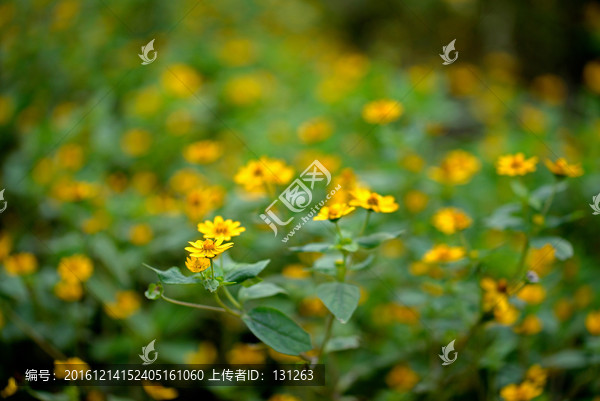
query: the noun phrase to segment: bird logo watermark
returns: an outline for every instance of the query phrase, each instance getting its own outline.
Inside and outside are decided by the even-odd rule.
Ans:
[[[440,54],[440,56],[444,61],[443,65],[447,65],[451,64],[457,60],[458,56],[458,51],[456,51],[454,46],[456,39],[453,39],[447,46],[443,46],[443,54]],[[452,59],[450,58],[450,54],[453,50],[456,53],[454,58]]]
[[[142,348],[142,350],[143,354],[139,354],[138,356],[142,359],[143,363],[143,365],[148,365],[153,363],[157,360],[158,354],[154,347],[155,339],[149,343],[149,344]],[[154,358],[150,360],[150,353],[154,351]]]
[[[155,61],[157,57],[157,51],[155,51],[153,46],[154,42],[155,39],[152,39],[149,43],[144,46],[141,47],[142,53],[137,55],[143,60],[142,65],[147,65]],[[154,52],[154,56],[153,58],[149,58],[149,53],[153,51]]]
[[[7,206],[7,201],[4,200],[4,193],[5,189],[2,189],[2,191],[0,191],[0,204],[4,203],[3,204],[3,205],[1,209],[0,208],[0,213],[4,212],[6,210]]]
[[[444,363],[441,365],[449,365],[456,361],[457,360],[458,352],[455,351],[454,350],[454,346],[455,340],[452,340],[447,346],[443,347],[442,348],[442,354],[437,354]],[[450,353],[452,352],[454,351],[454,359],[450,359]]]
[[[593,204],[589,204],[590,206],[594,211],[593,215],[597,215],[600,214],[600,193],[593,197]]]

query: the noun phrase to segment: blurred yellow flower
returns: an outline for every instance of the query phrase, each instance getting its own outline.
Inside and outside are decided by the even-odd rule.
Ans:
[[[250,105],[255,103],[262,99],[264,94],[263,79],[259,74],[246,74],[244,75],[236,76],[227,81],[224,87],[224,95],[230,103],[240,106]]]
[[[519,311],[509,302],[507,298],[499,298],[498,303],[494,306],[493,311],[494,317],[497,322],[502,325],[511,325],[515,323],[519,316]]]
[[[178,397],[178,391],[174,388],[169,388],[165,387],[158,383],[154,383],[146,381],[145,380],[142,384],[144,391],[153,399],[159,401],[166,400],[170,400],[174,399]]]
[[[530,382],[526,381],[518,385],[514,384],[510,384],[502,388],[500,392],[501,397],[506,401],[529,401],[543,393],[543,389],[536,386]]]
[[[294,171],[282,161],[278,159],[272,159],[264,156],[257,160],[251,161],[246,165],[239,169],[234,178],[235,182],[243,186],[246,191],[256,193],[263,193],[272,188],[272,185],[283,185],[288,183],[293,177]]]
[[[532,85],[534,94],[541,99],[552,105],[558,105],[563,103],[567,95],[567,87],[564,81],[559,76],[551,74],[545,74],[535,78]]]
[[[561,298],[555,304],[553,309],[555,316],[556,314],[557,319],[563,322],[569,319],[572,315],[574,308],[570,299],[566,298]]]
[[[12,237],[9,233],[2,231],[4,232],[0,232],[0,261],[3,261],[10,253],[12,249],[13,241],[12,242]]]
[[[328,311],[322,301],[317,297],[309,297],[301,300],[299,307],[299,311],[301,315],[306,316],[314,316],[321,317],[327,315]]]
[[[75,181],[70,178],[65,177],[57,181],[53,186],[51,192],[53,198],[65,202],[77,202],[92,198],[98,195],[99,191],[98,185],[92,183],[77,181]]]
[[[93,272],[93,265],[91,259],[84,255],[80,254],[76,254],[68,257],[63,257],[59,262],[58,269],[58,273],[62,280],[70,282],[79,282],[77,281],[85,282],[90,278]]]
[[[14,276],[19,275],[24,275],[32,273],[36,271],[38,267],[38,263],[36,258],[34,254],[28,253],[19,253],[7,257],[4,261],[4,266],[6,271],[8,275]]]
[[[141,156],[147,153],[152,143],[152,135],[147,131],[143,129],[138,128],[134,128],[125,132],[121,140],[121,148],[123,152],[130,156],[136,157]]]
[[[425,165],[425,161],[422,157],[415,153],[409,153],[400,160],[400,165],[409,171],[414,172],[412,173],[417,173],[421,171]]]
[[[73,302],[77,301],[81,299],[83,295],[83,288],[82,284],[78,281],[69,281],[63,279],[57,283],[54,287],[54,292],[57,297],[62,300],[69,302]]]
[[[428,195],[421,191],[417,190],[410,190],[405,194],[404,198],[404,202],[406,209],[410,212],[414,214],[418,213],[424,210],[427,206],[429,199]]]
[[[266,361],[266,356],[265,351],[262,345],[249,344],[237,343],[232,348],[227,354],[226,357],[227,362],[231,364],[262,364]]]
[[[521,110],[521,124],[525,130],[531,131],[536,134],[543,134],[546,128],[547,123],[546,121],[546,117],[543,111],[535,107],[528,105],[524,105]]]
[[[202,82],[202,77],[190,66],[183,64],[175,64],[168,66],[161,76],[161,82],[165,90],[172,95],[183,98],[187,98],[195,94],[201,86]]]
[[[289,394],[276,394],[272,396],[266,401],[301,401],[301,399]]]
[[[219,240],[227,241],[231,240],[231,237],[238,236],[247,229],[239,225],[242,224],[238,221],[233,221],[230,219],[225,220],[220,216],[216,216],[214,221],[207,220],[203,223],[199,223],[197,227],[198,231],[204,234],[204,238],[213,238]]]
[[[429,170],[429,177],[435,181],[443,184],[452,185],[460,185],[467,184],[471,179],[479,170],[481,166],[479,161],[476,157],[465,151],[461,150],[455,150],[448,152],[438,167],[431,167]]]
[[[219,207],[222,203],[224,194],[222,188],[214,186],[216,187],[209,187],[196,189],[191,191],[186,195],[185,206],[185,211],[190,220],[197,221],[202,218],[211,210]]]
[[[90,368],[88,364],[76,356],[65,360],[54,360],[54,374],[56,378],[61,379],[65,378],[67,374],[67,371],[71,371],[74,370],[87,372]]]
[[[222,156],[224,149],[220,142],[209,140],[203,140],[191,144],[186,147],[183,152],[183,155],[186,160],[191,163],[202,164],[207,164],[212,163]]]
[[[404,365],[398,365],[393,367],[389,373],[386,376],[385,380],[387,385],[391,388],[396,391],[405,392],[410,391],[418,383],[420,379],[419,375],[415,372],[409,367]]]
[[[524,153],[516,153],[518,154],[501,156],[497,162],[496,168],[499,175],[518,176],[522,176],[535,171],[538,158],[537,157],[533,157],[526,159]]]
[[[595,292],[590,285],[585,285],[580,286],[573,295],[573,299],[575,304],[578,308],[585,308],[590,304],[594,297]]]
[[[379,305],[373,310],[373,317],[374,321],[380,324],[386,324],[394,322],[410,325],[414,325],[418,323],[420,316],[419,311],[415,308],[397,304],[398,303],[390,303]]]
[[[451,94],[458,97],[469,96],[475,94],[478,90],[480,86],[480,82],[477,76],[478,69],[472,65],[464,63],[456,63],[447,69],[450,83],[450,90]]]
[[[72,171],[78,171],[82,167],[84,160],[84,154],[83,149],[80,145],[74,144],[66,144],[59,148],[56,154],[56,158],[58,165],[64,169]]]
[[[168,133],[177,136],[188,134],[192,129],[194,125],[194,119],[191,113],[186,110],[176,110],[169,114],[165,122],[166,129]]]
[[[187,268],[191,271],[195,273],[201,272],[209,268],[210,266],[210,259],[208,258],[188,257],[186,260],[185,264]]]
[[[419,261],[415,261],[410,264],[409,269],[410,274],[417,276],[419,276],[427,274],[430,269],[432,265],[424,262]]]
[[[287,278],[292,279],[302,279],[310,277],[310,273],[303,265],[299,264],[292,264],[284,267],[282,271],[282,275]]]
[[[48,184],[53,178],[56,173],[55,164],[53,160],[47,157],[43,157],[36,164],[33,170],[32,175],[33,180],[38,184],[43,185]]]
[[[143,117],[149,117],[153,115],[161,108],[163,101],[160,91],[154,86],[150,86],[136,91],[132,100],[133,110],[135,115]]]
[[[452,262],[457,261],[465,257],[466,253],[464,247],[452,247],[445,244],[436,244],[433,248],[426,252],[422,260],[426,263],[439,263]]]
[[[179,194],[185,194],[193,190],[197,189],[203,185],[205,181],[204,177],[197,171],[192,168],[184,168],[176,171],[169,179],[169,187]]]
[[[87,234],[94,234],[108,228],[110,223],[110,217],[105,211],[101,210],[96,212],[89,218],[83,221],[82,226],[82,230]]]
[[[528,284],[523,287],[517,294],[516,296],[520,299],[529,304],[536,305],[540,303],[544,300],[546,295],[546,291],[541,284]]]
[[[219,255],[234,245],[232,242],[223,244],[223,239],[218,239],[214,240],[210,239],[204,240],[198,240],[194,242],[190,242],[188,243],[193,246],[184,248],[189,252],[190,252],[190,256],[200,258],[213,258]]]
[[[117,193],[121,193],[127,189],[128,181],[128,176],[121,172],[111,173],[107,178],[107,183],[111,190]]]
[[[540,387],[544,387],[546,383],[547,377],[547,371],[540,366],[536,364],[531,366],[527,371],[525,377],[526,380],[536,386]]]
[[[310,144],[322,141],[330,137],[333,132],[333,126],[327,119],[320,117],[308,121],[302,124],[298,129],[298,135],[301,140],[305,143]]]
[[[597,93],[595,94],[600,94],[600,61],[590,61],[585,65],[583,73],[583,77],[586,84],[591,91]]]
[[[550,160],[546,159],[545,163],[548,169],[557,177],[578,177],[583,175],[583,170],[579,163],[575,164],[569,164],[565,158],[559,158],[554,163]]]
[[[12,376],[8,380],[6,387],[0,391],[0,397],[5,398],[7,398],[11,396],[17,392],[18,388],[16,381]]]
[[[394,212],[398,209],[398,205],[395,201],[394,197],[389,195],[387,196],[383,196],[365,189],[359,189],[361,188],[353,190],[351,194],[354,199],[349,202],[350,206],[356,206],[379,213],[390,213]]]
[[[218,355],[217,350],[213,343],[206,341],[199,343],[197,350],[193,352],[186,354],[185,359],[186,364],[196,365],[213,364],[216,360]]]
[[[596,311],[592,311],[587,314],[585,321],[585,325],[590,334],[595,335],[600,335],[600,310]]]
[[[347,215],[355,210],[355,207],[351,207],[344,203],[335,203],[330,206],[323,206],[319,211],[318,215],[312,219],[316,221],[325,220],[329,220],[333,222],[337,221],[342,217]]]
[[[545,276],[548,273],[556,259],[555,256],[555,249],[552,245],[547,243],[540,248],[532,248],[529,252],[526,259],[526,264],[530,270],[535,272],[541,277]]]
[[[51,26],[51,31],[58,31],[66,29],[71,26],[73,22],[77,20],[77,15],[79,14],[80,6],[81,6],[80,1],[76,0],[62,0],[57,3],[53,11],[53,18]]]
[[[151,241],[153,237],[153,233],[151,227],[147,224],[137,224],[130,228],[129,233],[129,237],[132,244],[139,246],[145,245]]]
[[[220,47],[219,54],[219,58],[225,65],[234,67],[247,65],[253,62],[256,57],[256,47],[250,40],[242,38],[229,39]]]
[[[514,327],[513,330],[517,333],[528,335],[533,335],[539,333],[542,329],[543,325],[541,320],[537,316],[533,315],[527,315],[524,319],[519,326]]]
[[[157,175],[150,171],[139,171],[134,174],[132,178],[132,186],[136,191],[142,195],[147,195],[151,193],[157,184]]]
[[[400,118],[403,113],[404,108],[402,104],[394,100],[388,99],[384,99],[380,100],[374,101],[365,105],[362,111],[362,116],[365,121],[372,124],[387,124]]]
[[[116,300],[115,302],[110,302],[105,304],[104,309],[108,315],[115,319],[125,319],[133,315],[140,307],[141,303],[139,295],[133,291],[128,290],[124,291],[118,291],[115,296]]]
[[[439,209],[433,216],[432,223],[436,229],[446,234],[453,234],[459,231],[461,231],[469,227],[473,223],[470,217],[460,209],[452,207]]]

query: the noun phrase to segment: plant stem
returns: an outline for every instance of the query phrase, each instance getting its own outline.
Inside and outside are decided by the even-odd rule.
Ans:
[[[189,307],[199,309],[215,311],[220,312],[226,312],[226,310],[222,308],[216,307],[200,304],[186,302],[173,299],[168,297],[164,295],[161,295],[161,298],[168,302],[175,304]]]
[[[215,276],[214,278],[214,274],[213,259],[211,258],[208,260],[210,261],[211,277],[214,281]]]
[[[546,216],[546,215],[549,210],[554,198],[556,194],[557,186],[557,181],[556,179],[553,181],[551,193],[544,206],[544,208],[542,211],[542,216]]]
[[[370,216],[372,212],[371,210],[367,210],[366,218],[365,218],[360,234],[361,237],[363,235],[367,227],[369,220]]]
[[[338,224],[338,221],[335,221],[334,223],[336,230],[336,231],[339,236],[340,240],[343,238],[341,230]]]
[[[218,292],[215,292],[213,293],[216,301],[226,312],[232,315],[237,317],[241,317],[241,315],[237,312],[228,307],[220,298],[218,294]]]
[[[241,309],[242,309],[240,304],[233,296],[228,289],[224,286],[222,287],[227,297],[236,308]]]
[[[529,237],[527,234],[523,234],[525,235],[525,241],[520,259],[518,264],[517,271],[518,276],[516,276],[520,279],[523,276],[524,272],[526,258],[530,247],[530,242]]]
[[[332,329],[334,318],[333,314],[329,314],[329,317],[326,325],[326,329],[324,337],[320,348],[318,354],[317,359],[317,363],[320,361],[323,355],[325,347],[331,336]]]

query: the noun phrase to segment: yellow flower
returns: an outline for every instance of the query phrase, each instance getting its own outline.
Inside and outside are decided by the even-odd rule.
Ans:
[[[383,196],[365,189],[355,189],[351,194],[353,198],[350,202],[350,206],[358,206],[368,210],[372,210],[379,213],[390,213],[394,212],[399,208],[393,196]]]
[[[488,311],[494,307],[500,302],[508,300],[508,285],[506,279],[501,279],[497,281],[487,277],[480,280],[480,285],[484,292],[482,300],[483,306],[483,311]]]
[[[569,164],[565,158],[558,158],[554,163],[548,159],[545,160],[545,163],[548,169],[557,177],[578,177],[583,175],[583,170],[579,163],[575,164]]]
[[[163,386],[158,383],[154,383],[146,381],[145,380],[142,384],[144,391],[153,399],[159,401],[166,400],[170,400],[174,399],[178,397],[178,391],[174,388],[168,388]]]
[[[90,368],[88,364],[76,356],[65,360],[54,360],[54,373],[56,378],[61,379],[65,378],[67,374],[66,372],[70,370],[74,370],[87,372]]]
[[[412,213],[418,213],[424,210],[427,205],[429,200],[428,195],[423,192],[416,190],[411,190],[406,193],[404,197],[404,203],[408,211]]]
[[[398,365],[393,367],[389,373],[386,376],[385,380],[387,385],[394,390],[403,392],[410,391],[418,383],[420,379],[419,375],[415,372],[409,367],[404,365]]]
[[[264,349],[261,345],[250,344],[236,343],[232,348],[227,354],[226,357],[227,362],[231,364],[261,364],[265,362],[266,357]]]
[[[10,253],[12,249],[12,245],[13,243],[11,235],[5,232],[0,232],[0,261],[4,260]]]
[[[206,258],[190,257],[188,257],[185,263],[187,268],[191,271],[195,273],[201,272],[204,271],[210,267],[210,259]]]
[[[216,216],[214,221],[207,220],[203,223],[198,223],[198,231],[204,234],[204,238],[212,238],[225,241],[231,240],[231,237],[238,236],[247,229],[241,226],[240,227],[240,222],[229,219],[225,220],[220,216]]]
[[[590,61],[585,65],[583,74],[585,82],[591,91],[595,92],[596,94],[600,94],[600,61]]]
[[[415,153],[408,153],[400,162],[401,166],[410,171],[414,173],[417,173],[421,171],[425,165],[425,161],[422,157]]]
[[[232,104],[240,106],[250,105],[262,99],[264,90],[263,87],[263,77],[255,73],[253,74],[245,74],[231,78],[225,85],[224,90],[224,95]]]
[[[147,131],[143,129],[138,128],[134,128],[127,131],[123,136],[121,140],[121,147],[123,151],[128,155],[134,157],[141,156],[147,153],[150,148],[152,141],[152,135]]]
[[[7,257],[4,261],[4,266],[7,273],[12,276],[29,274],[35,272],[38,267],[38,263],[36,258],[33,254],[29,253],[19,253]]]
[[[578,308],[584,308],[589,305],[593,298],[595,293],[590,285],[583,285],[577,289],[574,294],[573,297],[575,304]]]
[[[555,255],[555,249],[552,245],[547,243],[540,248],[534,248],[530,250],[527,256],[526,263],[529,269],[537,273],[541,278],[548,273],[554,262],[556,260]]]
[[[533,335],[539,333],[542,329],[543,325],[541,320],[537,316],[533,315],[527,315],[524,319],[520,325],[514,328],[515,333],[521,333],[527,335]]]
[[[527,303],[535,305],[541,303],[545,298],[546,292],[542,285],[538,284],[529,284],[524,287],[517,293],[517,297]]]
[[[186,195],[185,210],[186,214],[190,220],[198,220],[206,215],[210,211],[219,207],[223,200],[224,194],[223,189],[217,186],[212,187],[206,187],[192,190]]]
[[[135,115],[145,117],[150,117],[156,113],[161,107],[163,100],[161,93],[155,86],[138,89],[131,97],[132,110]]]
[[[191,163],[202,164],[207,164],[212,163],[218,159],[223,153],[223,146],[219,142],[210,140],[203,140],[191,144],[186,147],[183,152],[183,155],[186,160]]]
[[[82,147],[76,144],[67,144],[60,147],[58,151],[56,156],[59,166],[65,169],[72,171],[78,171],[82,167],[84,160],[84,155]]]
[[[276,394],[272,396],[266,401],[301,401],[300,399],[292,395],[288,394]]]
[[[362,111],[362,116],[365,121],[372,124],[386,124],[395,121],[400,118],[403,113],[404,109],[402,104],[394,100],[388,99],[383,99],[381,100],[371,102],[365,105]]]
[[[238,184],[243,185],[246,191],[256,193],[265,193],[273,185],[283,185],[288,183],[293,177],[294,171],[282,161],[277,159],[271,159],[263,156],[258,160],[251,161],[245,166],[239,169],[233,180]]]
[[[440,231],[446,234],[453,234],[456,232],[461,231],[469,227],[472,222],[471,218],[461,210],[457,208],[449,207],[438,210],[433,217],[432,224]]]
[[[200,87],[202,82],[202,77],[190,66],[183,64],[175,64],[170,66],[162,73],[161,80],[163,86],[168,93],[178,97],[185,98],[192,96]]]
[[[77,301],[81,299],[83,295],[83,288],[81,284],[78,280],[72,281],[64,280],[60,280],[54,287],[54,293],[58,298],[67,302],[73,302]]]
[[[427,263],[419,261],[415,261],[410,264],[409,269],[410,274],[417,276],[419,276],[427,274],[430,269],[431,265]]]
[[[330,137],[333,131],[333,127],[331,123],[327,120],[323,118],[315,118],[302,124],[298,129],[298,135],[301,140],[305,143],[309,144],[317,142],[322,141]]]
[[[515,323],[519,316],[519,311],[505,298],[500,298],[498,303],[495,306],[493,310],[494,318],[499,324],[508,326]]]
[[[196,365],[211,364],[215,362],[217,358],[217,350],[215,346],[211,343],[206,341],[199,344],[197,351],[186,354],[185,359],[186,364]]]
[[[420,315],[418,310],[415,308],[397,304],[395,303],[390,303],[386,304],[378,305],[373,312],[373,318],[376,323],[382,324],[386,324],[394,322],[410,325],[414,325],[418,323]]]
[[[18,388],[16,381],[12,376],[8,380],[7,386],[2,390],[0,392],[0,397],[5,398],[7,398],[11,396],[17,392]]]
[[[595,335],[600,335],[600,310],[598,311],[592,311],[587,314],[585,321],[585,325],[590,334]]]
[[[67,257],[63,257],[59,262],[58,269],[58,273],[62,280],[70,282],[75,282],[80,281],[84,282],[89,279],[93,272],[93,265],[91,259],[84,255],[77,254]]]
[[[438,244],[428,251],[426,253],[423,258],[423,262],[428,263],[437,263],[452,262],[457,261],[463,258],[466,253],[464,247],[451,247],[445,244]]]
[[[465,151],[461,150],[454,150],[449,152],[448,152],[438,167],[433,167],[429,169],[429,177],[435,181],[443,184],[452,185],[461,185],[466,184],[471,180],[472,176],[478,172],[481,166],[479,161],[476,157]]]
[[[547,377],[547,371],[540,366],[536,364],[531,366],[526,373],[526,380],[532,384],[538,387],[544,387],[546,383]]]
[[[145,224],[138,224],[130,228],[129,235],[132,244],[140,246],[148,243],[152,240],[153,236],[153,232],[149,225]]]
[[[218,239],[214,240],[210,239],[203,240],[198,240],[194,242],[190,242],[188,243],[193,246],[184,248],[189,252],[190,252],[190,256],[194,257],[203,258],[213,258],[217,256],[233,246],[233,243],[227,243],[223,244],[223,239]]]
[[[570,318],[573,312],[574,308],[570,299],[562,298],[556,302],[553,309],[556,316],[561,322],[563,322]]]
[[[329,220],[333,222],[337,221],[342,217],[347,215],[356,209],[344,203],[336,203],[329,206],[323,206],[319,211],[318,215],[312,219],[316,221],[325,220]]]
[[[321,317],[326,315],[328,311],[322,301],[317,297],[309,297],[301,300],[299,307],[299,311],[301,315],[306,316],[314,316]]]
[[[86,182],[75,181],[70,178],[62,178],[54,184],[51,192],[53,197],[58,200],[66,202],[76,202],[95,197],[99,191],[98,185]]]
[[[117,292],[115,297],[117,301],[108,303],[105,306],[105,310],[108,315],[115,319],[126,319],[132,315],[140,308],[141,304],[139,295],[136,292],[127,290],[128,291],[121,291]]]
[[[564,81],[558,76],[550,74],[545,74],[535,78],[532,85],[535,94],[541,99],[552,105],[557,105],[562,104],[567,94],[567,87]]]
[[[250,40],[241,38],[229,39],[223,44],[219,53],[219,57],[223,63],[229,66],[243,66],[251,63],[256,57],[256,49],[254,44]]]
[[[304,266],[300,264],[292,264],[284,267],[282,271],[282,275],[287,278],[292,279],[302,279],[310,277],[310,272],[304,268]]]
[[[526,159],[524,153],[518,153],[514,155],[508,155],[502,156],[498,159],[496,167],[497,171],[497,174],[501,175],[516,176],[522,176],[535,171],[538,159],[537,157],[533,157]]]
[[[181,136],[190,133],[194,125],[194,117],[189,111],[185,110],[175,110],[166,117],[165,127],[168,133],[177,136]]]
[[[519,385],[513,384],[508,385],[501,389],[500,394],[502,398],[507,401],[528,401],[542,394],[542,388],[538,387],[531,383],[526,381]]]

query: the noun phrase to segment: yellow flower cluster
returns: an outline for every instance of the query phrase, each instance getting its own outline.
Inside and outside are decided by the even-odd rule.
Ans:
[[[433,217],[432,223],[435,227],[435,228],[444,233],[450,235],[468,228],[472,222],[471,218],[461,210],[457,208],[449,207],[438,210]]]
[[[484,292],[482,300],[484,311],[492,311],[495,319],[499,323],[503,325],[513,325],[518,318],[519,312],[509,301],[509,294],[508,283],[503,279],[496,281],[490,278],[484,278],[480,281],[480,285]]]
[[[141,306],[141,301],[139,296],[136,292],[127,290],[128,291],[121,291],[117,292],[115,298],[116,298],[115,302],[110,302],[105,305],[104,309],[108,315],[115,319],[125,319],[133,315]]]
[[[319,211],[318,215],[312,219],[316,221],[325,220],[329,220],[333,222],[337,221],[342,217],[347,215],[355,210],[355,207],[349,206],[345,203],[336,203],[330,206],[323,206]]]
[[[480,169],[481,165],[477,158],[464,150],[453,150],[446,154],[439,166],[429,168],[429,177],[435,181],[447,185],[460,185],[467,184]]]
[[[269,192],[273,192],[273,185],[283,185],[288,183],[293,177],[294,171],[281,160],[268,158],[263,156],[258,160],[251,161],[246,165],[240,169],[234,177],[234,181],[238,184],[242,185],[247,192],[262,194]]]
[[[528,401],[541,395],[547,379],[547,372],[538,365],[533,365],[526,371],[526,380],[519,384],[510,384],[501,389],[500,394],[505,401]]]
[[[465,257],[466,252],[463,247],[452,247],[448,245],[444,244],[438,244],[424,254],[422,261],[426,263],[445,263],[454,262],[459,260]]]
[[[365,105],[362,112],[363,119],[370,124],[378,124],[383,125],[395,121],[401,117],[404,111],[404,108],[402,104],[394,100],[388,99],[383,99],[381,100],[374,101]]]
[[[80,300],[83,295],[83,288],[82,283],[87,281],[91,276],[93,272],[93,265],[91,260],[85,255],[76,254],[68,257],[63,257],[59,262],[58,269],[58,273],[61,279],[54,287],[54,291],[57,297],[68,302],[72,302]]]
[[[385,380],[387,385],[395,391],[404,392],[410,391],[420,380],[420,376],[409,367],[405,365],[397,365],[388,373]]]
[[[536,170],[536,166],[538,159],[537,157],[533,157],[526,159],[524,153],[516,153],[518,154],[501,156],[497,162],[496,168],[499,175],[518,176],[523,176]]]
[[[393,196],[383,196],[365,189],[359,188],[351,192],[353,199],[349,202],[350,206],[356,206],[379,213],[391,213],[396,211],[399,207]]]
[[[17,253],[19,254],[10,255],[4,259],[4,266],[7,273],[12,276],[22,275],[26,275],[32,273],[36,271],[38,267],[38,263],[36,258],[34,254],[28,253]]]

